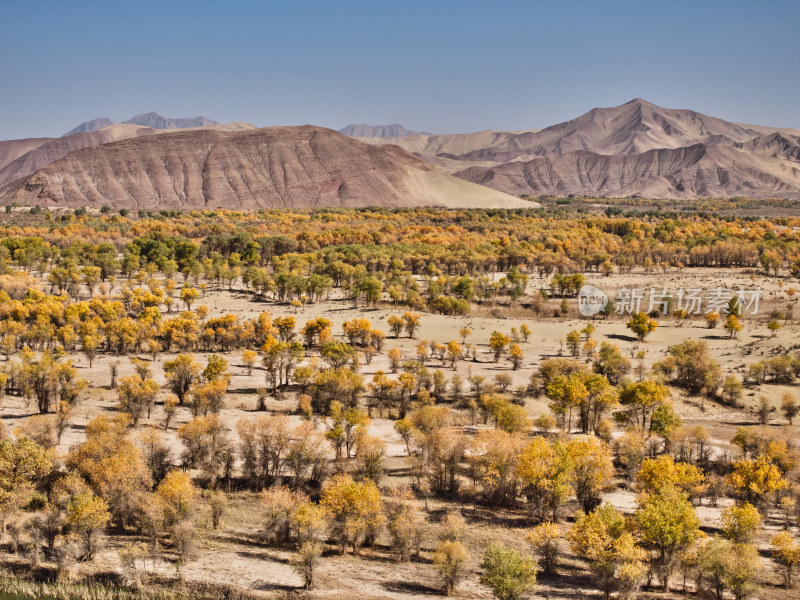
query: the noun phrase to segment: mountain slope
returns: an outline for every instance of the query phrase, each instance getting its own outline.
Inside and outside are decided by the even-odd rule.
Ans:
[[[488,168],[475,167],[459,172],[456,176],[515,195],[567,194],[621,197],[632,196],[671,198],[747,196],[752,197],[800,197],[800,169],[795,162],[757,155],[736,148],[714,147],[697,144],[689,147],[651,150],[640,154],[611,156],[583,150],[575,152],[512,162]]]
[[[52,141],[57,138],[28,138],[24,139],[0,141],[0,170],[21,156],[47,143]]]
[[[655,149],[684,147],[696,144],[728,145],[745,142],[759,136],[761,132],[692,111],[683,109],[665,109],[640,99],[635,99],[625,104],[611,108],[596,108],[575,119],[549,127],[537,132],[528,132],[517,135],[500,144],[467,153],[456,157],[463,160],[493,160],[499,162],[586,150],[599,154],[616,155],[637,154]]]
[[[84,122],[60,137],[66,137],[78,133],[93,132],[115,124],[110,119],[103,117]]]
[[[130,124],[116,124],[97,131],[81,133],[61,138],[46,138],[5,142],[0,142],[0,187],[22,177],[26,176],[66,155],[71,151],[140,136],[162,134],[167,132],[184,131],[179,129],[162,130]],[[235,132],[255,129],[254,125],[244,122],[210,125],[202,129]],[[3,160],[5,154],[15,157],[7,161]],[[19,154],[24,148],[25,152]]]
[[[141,135],[148,135],[158,133],[155,129],[145,128],[134,125],[113,125],[102,130],[74,134],[66,137],[51,139],[37,146],[0,168],[0,187],[22,177],[29,175],[39,169],[61,158],[72,151],[108,143]]]
[[[381,125],[351,124],[339,130],[339,133],[350,137],[367,138],[402,138],[410,136],[419,135],[418,132],[407,130],[401,124]]]
[[[138,137],[74,151],[25,178],[16,181],[0,191],[0,204],[79,206],[111,206],[119,208],[299,208],[321,206],[481,206],[530,207],[531,203],[439,173],[425,162],[395,146],[380,147],[368,145],[328,129],[305,126],[267,128],[233,133],[203,129]]]
[[[735,144],[735,147],[758,155],[788,160],[792,160],[800,162],[800,138],[776,132],[769,135],[764,135],[747,142],[739,144]]]

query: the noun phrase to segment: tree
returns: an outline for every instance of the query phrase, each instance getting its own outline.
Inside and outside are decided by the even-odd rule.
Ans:
[[[149,378],[144,380],[138,373],[128,377],[122,377],[119,382],[118,393],[119,401],[123,411],[127,412],[131,417],[132,425],[136,427],[139,420],[145,412],[149,415],[159,390],[159,386],[154,380]]]
[[[406,332],[410,338],[414,338],[414,334],[417,328],[419,327],[421,318],[420,314],[411,312],[405,312],[401,317]]]
[[[652,424],[652,416],[656,408],[669,398],[669,387],[652,380],[645,380],[640,382],[633,382],[624,386],[620,393],[620,403],[629,408],[628,419],[632,424],[637,426],[646,432],[650,431]]]
[[[20,377],[24,389],[28,390],[36,397],[39,411],[42,414],[50,412],[53,403],[59,401],[74,402],[82,390],[88,386],[88,382],[84,379],[78,377],[78,372],[72,365],[71,361],[62,362],[49,351],[45,351],[37,361],[32,352],[23,355],[22,370]]]
[[[782,395],[781,402],[781,409],[785,417],[789,423],[792,426],[794,417],[800,412],[800,405],[795,397],[792,393],[787,391]]]
[[[669,350],[669,356],[655,365],[654,370],[663,374],[672,380],[674,384],[687,389],[693,394],[698,394],[702,392],[713,393],[718,386],[721,378],[721,370],[717,361],[712,358],[706,341],[699,341],[687,340],[687,341],[671,346]]]
[[[659,492],[645,496],[636,514],[636,521],[644,544],[654,550],[656,554],[655,565],[661,579],[664,592],[668,591],[668,582],[676,560],[680,553],[690,547],[701,535],[699,519],[687,496],[671,486],[661,488]]]
[[[265,523],[264,528],[264,539],[268,543],[278,548],[290,541],[292,525],[292,515],[298,510],[308,504],[308,497],[300,491],[294,491],[285,486],[271,486],[260,493],[260,500],[264,510]]]
[[[742,600],[752,593],[756,587],[755,582],[761,566],[757,550],[754,546],[747,544],[736,544],[721,538],[715,537],[700,545],[697,554],[697,564],[702,577],[710,580],[716,599],[722,600],[724,590],[729,588],[737,600]]]
[[[551,399],[549,406],[565,430],[571,431],[571,420],[573,410],[585,402],[589,394],[585,384],[585,379],[580,372],[567,375],[558,375],[545,387],[546,396]]]
[[[354,555],[366,535],[372,531],[376,531],[383,522],[382,503],[379,490],[373,481],[355,482],[349,474],[340,474],[326,481],[320,503],[330,514],[334,537],[340,541],[343,554],[347,544],[351,544]]]
[[[242,352],[242,362],[245,367],[248,376],[252,375],[252,370],[255,365],[257,361],[258,353],[252,350],[246,349]]]
[[[407,453],[410,457],[410,440],[414,432],[414,427],[410,420],[406,418],[403,418],[395,421],[394,428],[397,433],[401,436],[406,446]]]
[[[80,339],[81,343],[82,352],[88,358],[90,369],[93,365],[93,361],[96,356],[97,350],[102,342],[102,336],[97,332],[96,328],[90,330],[87,326],[87,329]]]
[[[622,355],[618,346],[607,342],[602,342],[599,350],[597,354],[597,359],[593,365],[594,371],[600,374],[605,375],[611,384],[618,385],[629,372],[631,368],[631,364],[630,360]]]
[[[52,471],[54,462],[54,453],[45,449],[24,435],[13,439],[0,439],[0,511],[5,515],[10,515],[25,507],[31,500],[36,489],[47,475]]]
[[[566,338],[566,342],[569,349],[573,357],[578,357],[581,338],[579,330],[572,330],[567,334]]]
[[[635,539],[625,518],[609,504],[605,504],[586,514],[580,515],[567,535],[572,550],[590,561],[592,571],[600,580],[600,586],[606,600],[610,599],[610,593],[615,589],[620,589],[620,598],[626,598],[638,588],[646,572],[645,560],[646,552],[636,545]]]
[[[322,546],[316,542],[304,542],[299,548],[297,557],[293,559],[292,564],[295,571],[303,577],[304,584],[304,588],[308,590],[313,587],[314,573],[317,566],[322,555]]]
[[[456,341],[452,341],[447,344],[446,349],[446,353],[449,360],[450,360],[451,368],[455,369],[455,365],[457,361],[462,355],[462,349],[460,345]]]
[[[403,319],[401,316],[393,315],[388,318],[388,323],[390,330],[394,335],[395,338],[399,338],[399,336],[403,329],[405,324]]]
[[[563,536],[558,525],[549,521],[540,524],[531,531],[526,538],[529,543],[533,546],[540,559],[540,563],[545,574],[553,576],[556,572],[557,563],[560,550],[559,542]]]
[[[706,490],[706,477],[702,470],[695,466],[685,462],[675,462],[671,455],[662,455],[655,458],[647,458],[642,461],[637,477],[637,488],[645,494],[658,494],[670,487],[674,488],[685,494],[690,500],[699,496]]]
[[[180,296],[181,301],[183,301],[186,307],[187,311],[191,309],[191,304],[199,298],[199,291],[195,288],[189,287],[185,287],[181,289]]]
[[[736,543],[752,543],[757,533],[762,521],[760,513],[752,504],[746,502],[738,506],[734,505],[723,509],[721,520],[722,524],[722,528],[725,534],[726,538]]]
[[[391,536],[394,548],[398,551],[398,560],[405,563],[410,559],[412,548],[420,543],[424,519],[421,513],[414,504],[416,497],[409,487],[404,486],[396,488],[392,488],[389,493],[389,499],[386,504],[387,522],[387,527]]]
[[[555,522],[558,518],[558,509],[568,498],[572,491],[570,481],[572,466],[570,456],[562,442],[557,441],[552,444],[544,437],[536,436],[519,452],[516,468],[516,474],[520,481],[523,493],[526,497],[534,518],[543,519],[548,512]]]
[[[632,317],[630,321],[626,325],[638,338],[638,339],[642,341],[653,331],[658,327],[658,322],[651,318],[645,312],[637,312]]]
[[[771,550],[773,558],[786,569],[784,574],[785,586],[789,589],[793,588],[792,576],[792,572],[800,563],[800,543],[792,537],[788,531],[784,531],[775,535],[771,541]]]
[[[494,353],[494,362],[498,362],[500,357],[504,351],[506,346],[510,343],[510,338],[498,331],[493,331],[488,344]]]
[[[773,319],[767,324],[767,328],[771,331],[770,332],[771,337],[776,337],[779,330],[780,330],[781,326],[777,320]]]
[[[734,463],[734,471],[725,477],[725,481],[732,488],[742,501],[759,506],[767,494],[784,489],[788,485],[779,468],[763,455],[753,459],[744,459]]]
[[[448,596],[452,595],[459,581],[463,576],[469,560],[469,553],[460,541],[455,541],[443,540],[437,547],[433,557],[433,563],[442,576],[444,582],[445,594]]]
[[[95,492],[106,501],[113,520],[121,527],[125,527],[133,517],[143,493],[150,488],[152,481],[150,472],[144,460],[141,449],[131,440],[128,434],[129,416],[122,414],[111,420],[101,414],[88,423],[86,429],[86,441],[70,449],[66,462],[68,466],[75,469],[87,478]]]
[[[171,389],[179,399],[179,404],[183,404],[187,394],[194,383],[199,382],[201,375],[201,364],[194,359],[192,354],[180,354],[175,359],[164,362],[163,369],[166,377]]]
[[[726,376],[722,384],[722,396],[729,405],[736,406],[742,395],[742,383],[736,375],[731,374]]]
[[[513,370],[518,370],[522,364],[523,356],[523,352],[521,348],[518,344],[511,344],[509,348],[509,355],[512,365]]]
[[[725,322],[724,327],[729,333],[730,339],[735,339],[738,333],[738,332],[742,330],[742,326],[740,323],[738,318],[734,314],[730,314],[727,318]]]
[[[610,482],[614,475],[613,456],[610,446],[596,437],[583,435],[570,440],[566,446],[572,465],[571,482],[578,501],[586,512],[593,510],[600,503],[601,493]]]
[[[212,382],[226,375],[228,364],[227,360],[223,357],[217,354],[212,354],[208,356],[206,368],[202,372],[203,377],[209,382]]]
[[[166,524],[170,526],[184,519],[188,516],[191,505],[197,499],[199,492],[188,473],[177,471],[170,471],[159,484],[155,491],[156,496],[163,504]]]
[[[81,538],[83,545],[83,558],[89,560],[94,556],[98,545],[98,538],[101,532],[108,524],[111,518],[107,503],[102,499],[88,492],[83,492],[72,498],[66,509],[66,525]]]
[[[515,550],[494,544],[491,544],[485,553],[482,565],[484,572],[480,579],[481,584],[491,589],[494,596],[499,600],[519,600],[528,592],[535,588],[537,568],[534,560],[521,554]]]

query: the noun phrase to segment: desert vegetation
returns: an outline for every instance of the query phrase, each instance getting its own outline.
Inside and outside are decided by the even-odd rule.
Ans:
[[[800,219],[661,213],[635,218],[607,211],[584,214],[581,201],[571,209],[491,210],[139,211],[8,210],[1,218],[0,259],[0,516],[3,524],[1,592],[58,597],[367,597],[414,598],[439,594],[475,598],[665,597],[784,598],[793,593],[800,553],[800,470],[796,418],[800,409],[800,347],[794,310],[800,278]],[[590,318],[579,315],[577,295],[586,282],[604,289],[612,301]],[[719,288],[713,310],[687,311],[677,292],[689,288]],[[620,310],[619,290],[657,288],[636,310]],[[743,312],[737,290],[759,288],[759,310]]]

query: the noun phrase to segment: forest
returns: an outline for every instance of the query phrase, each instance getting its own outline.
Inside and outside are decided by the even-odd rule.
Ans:
[[[340,209],[252,211],[127,211],[8,207],[0,217],[0,593],[53,598],[428,598],[435,595],[469,598],[792,598],[800,555],[800,453],[797,418],[800,413],[800,323],[795,310],[800,286],[800,217],[737,215],[737,200],[712,202],[691,212],[663,208],[632,214],[570,201],[528,210]],[[605,290],[610,301],[595,316],[582,316],[577,298],[586,283]],[[718,304],[693,313],[681,304],[683,289],[717,290]],[[625,289],[660,294],[660,302],[625,311]],[[741,305],[742,290],[761,294],[757,310]]]

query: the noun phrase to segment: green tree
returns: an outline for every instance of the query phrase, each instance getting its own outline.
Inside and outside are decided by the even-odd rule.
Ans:
[[[515,550],[494,544],[491,544],[485,553],[482,565],[484,572],[480,579],[481,584],[491,589],[494,596],[499,600],[518,600],[535,588],[536,582],[537,567],[535,562],[532,558],[524,556]]]
[[[745,502],[744,504],[727,507],[722,511],[722,528],[727,538],[736,543],[752,543],[757,533],[762,521],[760,513],[752,504]]]
[[[669,578],[679,554],[690,547],[701,535],[699,518],[686,495],[672,487],[665,487],[658,493],[645,496],[636,514],[636,520],[644,544],[655,552],[655,565],[665,592],[668,591]]]

